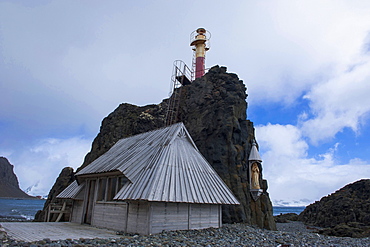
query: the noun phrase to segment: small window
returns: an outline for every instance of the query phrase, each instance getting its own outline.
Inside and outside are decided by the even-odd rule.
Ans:
[[[117,183],[117,177],[113,177],[108,179],[109,182],[108,183],[107,200],[108,201],[112,201],[115,195],[116,195]]]
[[[107,179],[105,178],[101,178],[103,179],[99,179],[99,185],[98,190],[97,201],[105,201],[106,187]]]
[[[116,177],[100,178],[99,181],[98,188],[97,201],[112,201],[115,196],[123,186],[128,180],[126,177],[122,176],[118,177]]]

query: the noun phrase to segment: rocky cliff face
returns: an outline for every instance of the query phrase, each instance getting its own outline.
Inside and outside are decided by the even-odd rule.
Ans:
[[[13,170],[14,167],[9,162],[5,157],[0,157],[0,197],[17,198],[30,198],[32,197],[28,195],[19,188],[19,185],[18,180]]]
[[[193,139],[200,151],[221,177],[241,203],[241,206],[223,206],[223,221],[228,223],[237,222],[245,222],[269,229],[275,229],[275,223],[272,216],[272,206],[266,191],[256,202],[252,200],[249,192],[248,165],[248,159],[254,137],[254,130],[253,123],[246,119],[246,112],[247,108],[246,97],[246,87],[236,74],[227,73],[225,67],[214,67],[204,76],[196,80],[190,85],[182,88],[179,115],[179,120],[184,123]]]
[[[299,220],[312,225],[329,228],[322,232],[331,235],[357,237],[370,236],[370,179],[364,179],[348,185],[328,196],[324,197],[319,201],[307,206],[305,210],[299,215]]]
[[[164,102],[158,105],[149,105],[141,107],[125,103],[121,104],[111,113],[107,117],[103,119],[100,131],[96,138],[94,139],[91,150],[85,157],[83,164],[76,170],[78,171],[93,161],[108,150],[119,140],[123,138],[141,133],[160,128],[164,126],[164,121],[167,108],[167,104]]]
[[[204,77],[196,79],[192,84],[182,87],[178,115],[178,120],[184,123],[200,151],[234,193],[241,203],[241,206],[223,206],[223,221],[228,223],[237,222],[244,222],[268,229],[276,229],[272,213],[272,206],[267,191],[263,193],[257,201],[252,200],[249,191],[248,169],[247,169],[249,153],[254,135],[253,123],[246,119],[246,89],[244,83],[239,80],[237,75],[225,72],[227,68],[215,66]],[[128,104],[122,104],[104,119],[99,133],[93,142],[91,151],[86,156],[83,164],[79,169],[87,165],[111,148],[119,139],[158,128],[163,127],[167,109],[167,99],[157,105],[151,105],[140,107]]]

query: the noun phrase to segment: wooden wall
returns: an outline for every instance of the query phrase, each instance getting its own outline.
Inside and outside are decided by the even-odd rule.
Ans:
[[[127,203],[123,202],[96,202],[93,210],[92,225],[94,226],[121,231],[126,231],[127,214]]]
[[[70,221],[72,222],[81,224],[82,223],[83,209],[83,204],[84,204],[82,200],[74,200],[73,205],[73,207],[71,219]]]
[[[158,202],[154,203],[151,203],[151,213],[150,224],[151,230],[150,228],[151,233],[158,233],[164,230],[184,230],[189,229],[189,204],[179,203],[171,203]]]
[[[212,227],[217,228],[222,226],[221,215],[221,205],[201,204],[173,203],[157,202],[134,201],[128,202],[95,202],[94,207],[91,225],[95,226],[124,232],[141,234],[145,235],[150,234],[159,233],[165,230],[169,231],[174,230],[199,229]],[[83,201],[75,201],[71,221],[78,223],[82,223],[83,217]]]
[[[152,202],[150,208],[150,212],[149,233],[158,233],[164,230],[175,230],[198,229],[213,227],[217,228],[222,226],[221,215],[221,209],[220,205],[202,204],[169,203],[156,202]]]
[[[149,218],[150,214],[149,212],[150,206],[148,202],[142,201],[131,201],[127,204],[129,204],[128,210],[127,227],[127,232],[132,233],[136,233],[146,235],[151,233],[149,230]]]
[[[212,227],[217,228],[222,226],[221,211],[222,213],[220,205],[204,204],[189,204],[190,206],[190,211],[189,209],[190,214],[189,219],[189,229],[200,229]]]

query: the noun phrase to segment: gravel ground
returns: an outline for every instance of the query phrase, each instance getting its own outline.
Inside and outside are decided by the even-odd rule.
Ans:
[[[322,228],[311,226],[307,226],[303,223],[299,221],[291,221],[288,223],[276,223],[278,232],[279,231],[286,232],[305,233],[313,233]]]
[[[278,231],[274,231],[264,230],[244,224],[226,224],[221,228],[217,229],[213,228],[198,230],[176,231],[159,233],[147,236],[135,235],[119,235],[114,239],[87,239],[51,241],[47,239],[32,243],[19,242],[9,239],[5,236],[0,236],[0,246],[27,246],[31,247],[42,246],[114,246],[207,246],[279,246],[283,247],[288,246],[370,246],[370,238],[366,238],[358,239],[323,236],[312,232],[312,229],[308,229],[303,223],[297,222],[292,222],[288,223],[278,223]]]

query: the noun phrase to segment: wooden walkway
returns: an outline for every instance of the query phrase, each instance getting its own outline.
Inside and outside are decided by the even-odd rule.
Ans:
[[[47,238],[51,240],[79,239],[81,238],[88,239],[99,238],[103,239],[114,238],[120,237],[116,235],[115,231],[111,230],[97,228],[86,225],[79,224],[67,222],[0,222],[0,227],[4,228],[10,238],[17,240],[29,242],[37,241],[42,240]]]

